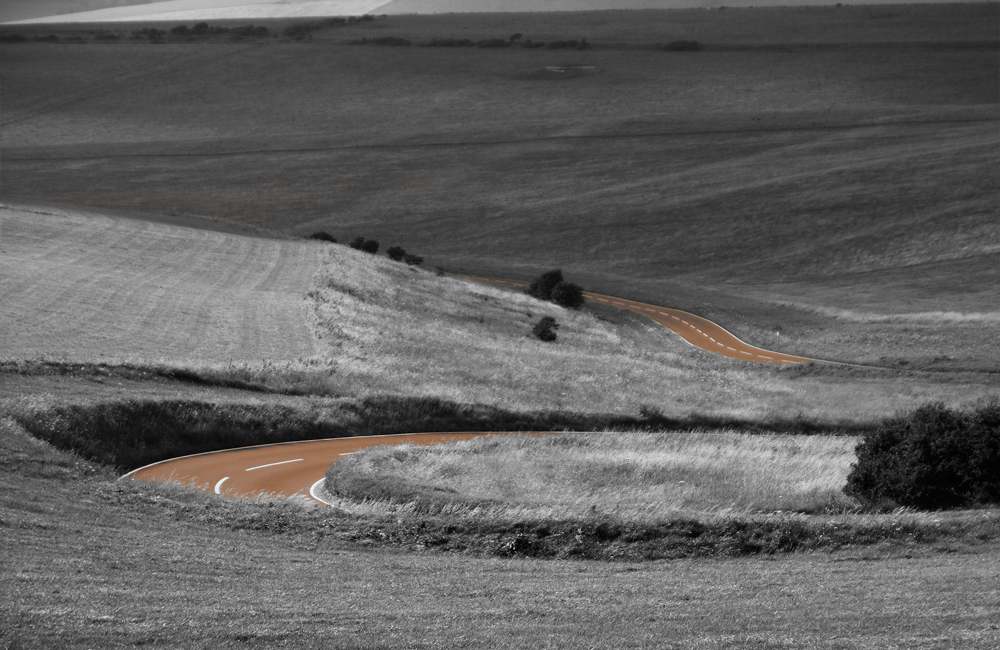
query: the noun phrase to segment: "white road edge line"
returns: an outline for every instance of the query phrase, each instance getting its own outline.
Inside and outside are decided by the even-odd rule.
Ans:
[[[215,486],[214,489],[215,494],[221,494],[221,488],[223,483],[231,477],[227,476],[218,481]]]
[[[324,500],[318,495],[318,491],[325,482],[325,477],[315,482],[310,488],[309,495],[314,499],[324,504],[329,506],[333,506],[333,504]]]
[[[304,460],[305,459],[299,459],[289,460],[272,463],[258,466],[246,469],[245,471],[250,471],[267,467],[297,462]]]

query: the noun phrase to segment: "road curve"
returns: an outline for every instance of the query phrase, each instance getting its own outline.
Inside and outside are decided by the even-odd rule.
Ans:
[[[302,496],[324,503],[320,488],[327,469],[340,457],[371,446],[409,443],[426,445],[510,432],[457,432],[453,433],[422,433],[339,438],[263,445],[193,455],[162,461],[132,471],[122,477],[142,481],[150,480],[161,481],[173,480],[232,497],[266,493],[289,497]],[[670,329],[693,346],[727,357],[763,363],[782,364],[805,362],[812,359],[761,349],[745,343],[715,323],[687,312],[585,291],[585,297],[589,301],[639,313]],[[526,287],[528,283],[475,276],[461,276],[477,281],[515,288]]]
[[[798,363],[817,360],[768,350],[753,346],[742,341],[716,323],[687,312],[590,292],[583,292],[588,301],[628,310],[641,314],[670,329],[691,345],[716,354],[732,358],[761,363],[781,364]],[[515,288],[527,287],[529,283],[467,275],[462,276],[476,281]]]
[[[205,490],[233,497],[268,493],[287,497],[304,496],[325,503],[313,487],[318,486],[331,464],[343,456],[372,446],[409,443],[427,445],[508,432],[455,432],[451,433],[423,433],[351,437],[271,444],[205,453],[165,460],[136,469],[121,477],[141,481],[174,481],[198,486]]]

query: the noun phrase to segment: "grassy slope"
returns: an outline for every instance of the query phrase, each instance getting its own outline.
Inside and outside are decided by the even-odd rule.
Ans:
[[[575,312],[516,293],[415,268],[336,245],[279,240],[172,225],[118,215],[50,207],[38,212],[8,211],[3,230],[8,264],[4,294],[9,335],[1,351],[10,360],[41,358],[91,363],[127,362],[193,371],[204,382],[262,387],[272,391],[366,398],[395,395],[493,406],[516,412],[551,410],[636,417],[644,404],[674,419],[705,416],[763,423],[811,419],[828,426],[865,424],[935,398],[956,406],[996,393],[997,377],[975,373],[940,375],[917,372],[772,367],[724,359],[689,346],[662,327],[640,317],[600,307]],[[530,335],[532,325],[548,314],[561,324],[557,344],[542,343]]]
[[[23,648],[133,647],[137,643],[174,647],[442,647],[646,647],[709,648],[764,647],[861,649],[887,646],[993,648],[1000,642],[992,604],[998,599],[995,549],[943,544],[935,551],[894,546],[762,559],[672,561],[639,565],[470,558],[421,552],[403,554],[364,549],[340,540],[343,521],[317,528],[317,515],[293,505],[231,504],[220,498],[167,488],[138,491],[110,483],[109,476],[29,438],[5,423],[0,434],[0,535],[5,561],[0,566],[0,646]]]
[[[313,356],[316,350],[304,296],[320,263],[323,248],[317,244],[227,233],[217,230],[181,226],[84,210],[14,205],[0,208],[0,299],[4,303],[0,325],[5,334],[0,354],[4,358],[54,358],[72,361],[208,364],[295,360]]]
[[[590,287],[702,311],[747,337],[800,354],[866,361],[901,358],[927,367],[997,369],[990,298],[997,271],[996,111],[995,48],[974,45],[996,40],[992,4],[875,9],[860,7],[738,11],[539,15],[399,17],[316,33],[312,43],[68,46],[8,45],[3,52],[17,62],[5,94],[6,191],[19,195],[101,205],[223,216],[300,234],[323,226],[342,236],[361,233],[418,250],[432,263],[523,277],[552,264],[572,270]],[[344,41],[366,35],[489,37],[517,31],[536,39],[581,37],[625,47],[577,51],[348,47]],[[714,46],[700,53],[661,53],[636,46],[693,37]],[[535,73],[545,65],[564,62],[596,64],[598,72],[559,80]],[[833,41],[844,47],[807,47]]]
[[[840,512],[858,507],[841,493],[855,455],[856,437],[749,435],[730,432],[694,433],[639,433],[605,432],[489,438],[427,447],[370,448],[335,462],[327,474],[326,491],[352,499],[359,490],[349,488],[352,478],[374,480],[384,491],[380,501],[394,501],[406,511],[407,495],[392,490],[391,485],[407,486],[419,493],[436,495],[437,504],[455,504],[446,508],[447,517],[520,521],[551,519],[586,520],[598,513],[615,521],[647,523],[682,518],[738,517],[751,514]],[[364,503],[362,507],[384,507],[384,503]]]

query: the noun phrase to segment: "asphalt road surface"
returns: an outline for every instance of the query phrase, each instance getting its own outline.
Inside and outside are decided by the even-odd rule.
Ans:
[[[346,455],[372,446],[409,443],[426,445],[490,435],[490,432],[455,432],[451,433],[423,433],[353,437],[272,444],[206,453],[166,460],[137,469],[123,476],[123,479],[166,481],[172,480],[187,484],[194,484],[205,490],[229,496],[251,496],[262,492],[292,497],[299,496],[310,497],[325,504],[321,489],[326,470],[337,460]]]

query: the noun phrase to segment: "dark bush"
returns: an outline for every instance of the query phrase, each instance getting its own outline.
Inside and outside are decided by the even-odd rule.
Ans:
[[[337,240],[331,235],[327,232],[323,231],[318,231],[311,234],[308,238],[311,239],[329,242],[332,243],[337,243]]]
[[[583,305],[586,300],[584,296],[582,287],[574,283],[564,281],[557,284],[551,291],[551,300],[555,303],[566,308],[577,309]]]
[[[449,38],[434,38],[426,44],[427,46],[434,47],[473,47],[476,43],[470,39],[464,38],[465,39]]]
[[[520,33],[516,33],[509,36],[508,40],[512,43],[522,38],[522,34]]]
[[[375,240],[366,239],[363,237],[358,237],[351,242],[350,247],[365,252],[372,254],[376,254],[379,248],[379,242]]]
[[[29,40],[24,35],[20,34],[12,33],[14,34],[0,34],[0,42],[23,42]]]
[[[483,48],[501,48],[508,47],[513,43],[509,40],[493,38],[495,39],[485,39],[476,42],[476,47]]]
[[[556,341],[557,337],[556,331],[559,327],[554,318],[546,316],[540,319],[540,321],[533,326],[532,332],[535,337],[544,342],[552,342]]]
[[[546,46],[546,43],[543,41],[536,42],[529,39],[522,43],[522,47],[530,49],[541,48]]]
[[[326,18],[322,22],[326,25],[344,25],[348,22],[346,18],[340,17],[332,17]]]
[[[413,266],[417,266],[423,263],[424,258],[420,256],[412,254],[407,254],[403,256],[403,261],[408,265]]]
[[[389,258],[395,261],[402,261],[407,252],[404,249],[398,246],[394,246],[389,248],[388,248],[386,252]]]
[[[552,297],[552,291],[559,283],[563,282],[563,278],[561,270],[556,269],[542,274],[531,283],[528,290],[529,295],[542,300],[550,300]]]
[[[844,492],[871,508],[880,509],[903,506],[925,509],[942,509],[1000,503],[1000,404],[994,403],[969,412],[955,411],[937,403],[921,407],[910,414],[889,419],[862,439],[856,450],[858,460],[852,467]]]
[[[697,51],[702,49],[701,45],[698,41],[690,40],[682,40],[678,41],[675,41],[659,46],[661,50],[668,51]]]
[[[191,31],[187,25],[182,24],[174,27],[169,30],[172,34],[181,36],[186,35]]]
[[[208,33],[209,29],[209,25],[205,22],[199,22],[192,27],[191,31],[196,34],[203,34]]]
[[[94,38],[97,40],[107,41],[118,40],[119,38],[118,34],[105,32],[103,33],[98,33],[94,34]]]
[[[54,34],[49,34],[45,36],[37,36],[33,39],[36,41],[43,42],[58,42],[60,39]]]

